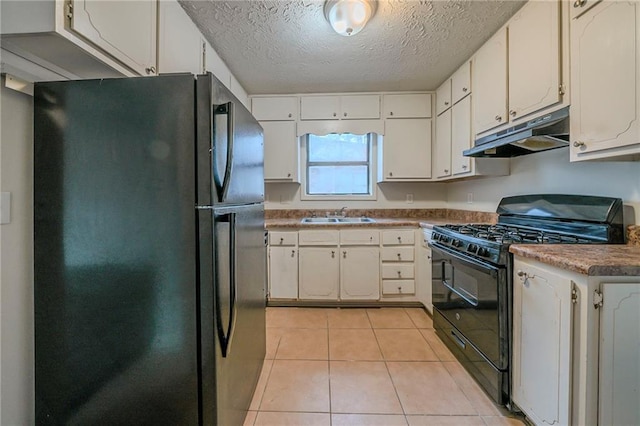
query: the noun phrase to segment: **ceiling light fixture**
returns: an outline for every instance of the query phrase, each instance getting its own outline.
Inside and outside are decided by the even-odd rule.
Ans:
[[[377,8],[377,4],[376,0],[327,0],[324,5],[324,13],[327,20],[335,31],[342,36],[351,36],[356,34],[362,30],[370,19],[374,16]]]

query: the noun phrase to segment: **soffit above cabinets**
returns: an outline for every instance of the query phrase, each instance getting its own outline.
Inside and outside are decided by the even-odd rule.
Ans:
[[[433,90],[465,61],[523,5],[524,1],[470,0],[466,1],[380,0],[376,14],[364,30],[352,37],[343,37],[333,31],[323,15],[323,0],[178,0],[249,94],[305,93]]]

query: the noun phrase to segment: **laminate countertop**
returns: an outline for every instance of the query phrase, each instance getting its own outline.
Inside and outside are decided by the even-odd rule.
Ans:
[[[374,228],[397,227],[432,228],[437,225],[452,224],[459,224],[468,223],[468,221],[452,219],[409,218],[373,218],[375,222],[359,223],[302,223],[300,218],[280,218],[276,219],[265,219],[265,227],[267,230],[278,229],[324,229],[331,228],[335,229],[356,228]]]
[[[611,245],[607,244],[590,244],[585,245],[575,244],[514,244],[509,247],[511,253],[526,258],[535,260],[564,269],[590,276],[636,276],[640,277],[640,246],[628,244]]]

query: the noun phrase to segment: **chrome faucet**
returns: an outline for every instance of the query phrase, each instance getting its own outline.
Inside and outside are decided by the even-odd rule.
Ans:
[[[336,215],[338,215],[342,217],[346,217],[346,213],[347,207],[345,206],[340,209],[339,214],[336,212]]]

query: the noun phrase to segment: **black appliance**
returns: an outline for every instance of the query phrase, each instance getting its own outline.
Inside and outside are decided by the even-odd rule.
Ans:
[[[513,262],[508,246],[513,243],[530,244],[567,244],[624,243],[622,201],[616,198],[551,194],[504,197],[497,208],[499,217],[496,225],[475,224],[434,226],[430,246],[432,250],[432,287],[434,328],[439,336],[462,364],[494,400],[501,404],[510,405],[510,364],[512,323],[511,319]]]
[[[213,75],[178,74],[152,77],[37,83],[34,94],[35,270],[35,422],[39,425],[231,425],[242,424],[258,379],[265,354],[265,263],[263,188],[263,131],[248,111]]]

